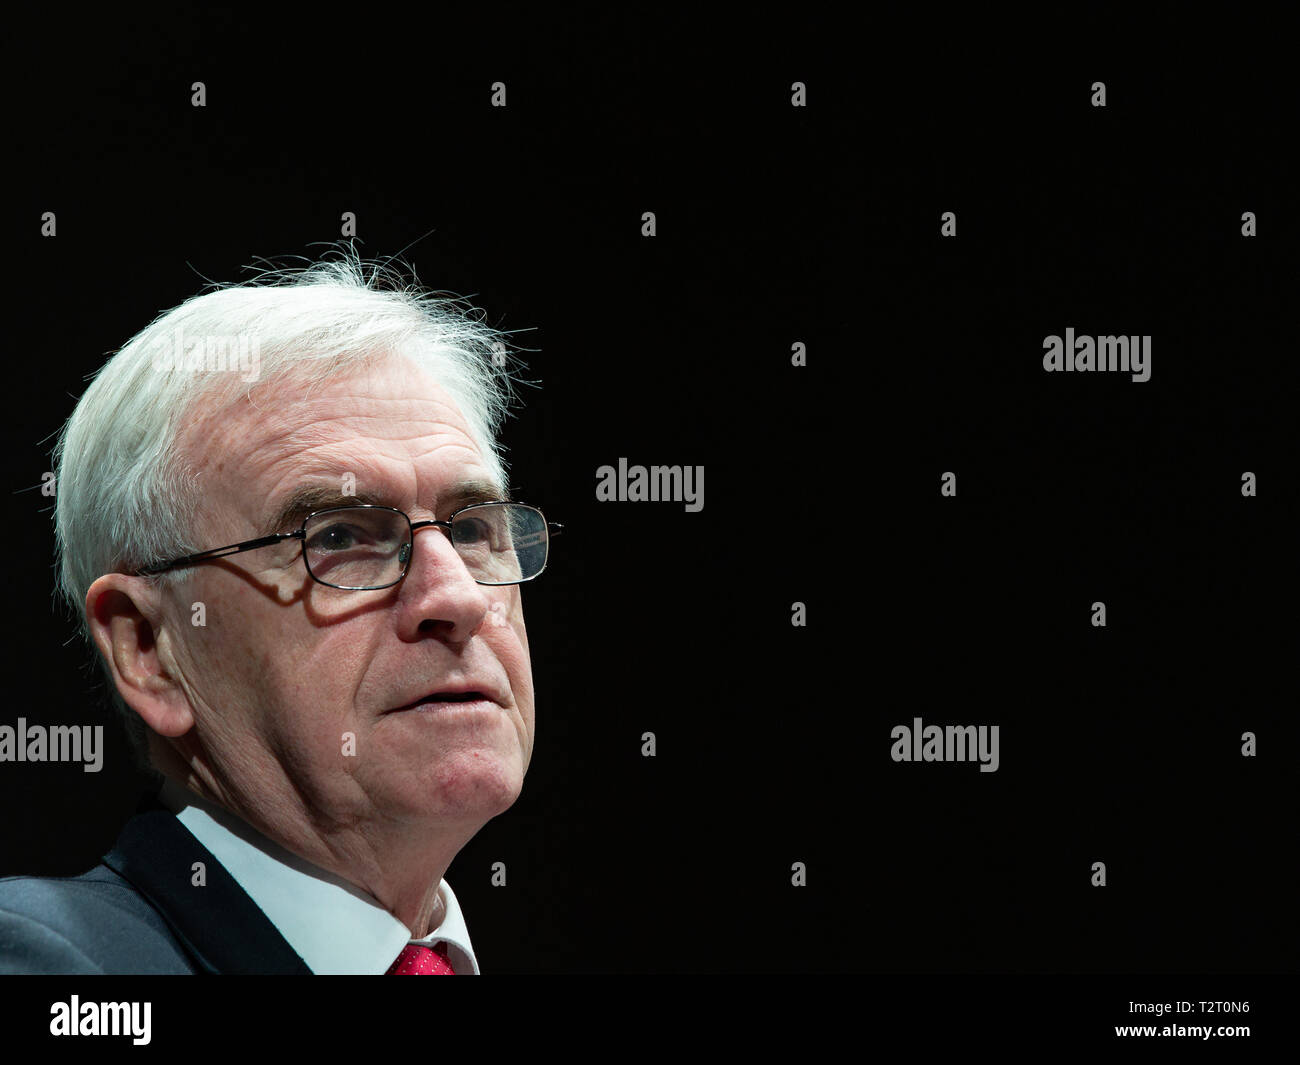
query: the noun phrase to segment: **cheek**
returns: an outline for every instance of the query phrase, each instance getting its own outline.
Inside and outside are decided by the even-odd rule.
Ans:
[[[488,620],[495,630],[495,642],[498,656],[508,673],[516,699],[521,700],[526,692],[531,702],[531,667],[527,633],[523,615],[522,602],[517,589],[512,589],[512,594],[508,599],[496,600],[489,609]]]
[[[519,645],[523,661],[526,665],[530,660],[530,654],[527,633],[521,609],[512,618],[510,623]]]
[[[265,685],[274,691],[279,679],[279,664],[270,653],[259,611],[260,602],[216,582],[205,585],[197,584],[182,597],[176,623],[187,648],[187,671],[201,698],[211,703],[224,720],[237,720],[248,716],[247,693]]]

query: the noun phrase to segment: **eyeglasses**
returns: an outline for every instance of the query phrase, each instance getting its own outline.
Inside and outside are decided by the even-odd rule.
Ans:
[[[564,526],[547,522],[540,509],[512,501],[471,504],[454,512],[448,521],[429,520],[412,522],[407,514],[394,508],[372,505],[334,507],[310,513],[297,531],[276,534],[191,555],[138,570],[137,575],[151,575],[196,562],[277,544],[293,538],[302,541],[301,555],[309,575],[318,583],[345,590],[380,590],[398,584],[405,577],[412,554],[414,532],[430,526],[443,529],[476,583],[489,586],[512,585],[532,580],[541,574],[547,565],[550,537],[561,533]]]

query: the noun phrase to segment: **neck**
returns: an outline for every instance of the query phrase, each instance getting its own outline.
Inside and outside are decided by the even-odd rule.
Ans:
[[[175,785],[235,817],[298,858],[362,890],[406,926],[414,939],[423,939],[440,927],[447,913],[439,888],[452,858],[473,834],[473,830],[449,840],[444,831],[413,831],[410,826],[402,826],[399,839],[389,843],[347,828],[334,833],[322,833],[320,824],[303,816],[269,820],[259,814],[262,809],[288,810],[292,803],[276,801],[242,803],[205,783],[203,776],[188,766],[181,774],[164,774]],[[419,853],[410,853],[409,839],[420,838],[427,844]],[[390,871],[401,870],[402,874],[395,878]]]

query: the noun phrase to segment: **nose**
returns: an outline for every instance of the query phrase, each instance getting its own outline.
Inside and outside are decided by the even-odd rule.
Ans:
[[[420,552],[415,551],[415,538],[401,549],[406,570],[399,596],[404,625],[417,632],[440,631],[445,638],[461,643],[479,630],[491,606],[485,588],[473,579],[464,560],[450,541],[450,523],[429,521],[413,524],[413,535],[432,527],[436,534],[422,538]]]

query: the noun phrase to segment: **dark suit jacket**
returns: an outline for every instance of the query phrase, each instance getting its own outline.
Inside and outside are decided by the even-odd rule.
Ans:
[[[249,896],[174,815],[149,794],[100,864],[81,876],[63,878],[11,877],[0,879],[0,974],[310,974],[308,967]],[[206,886],[192,886],[192,863],[206,864]]]

